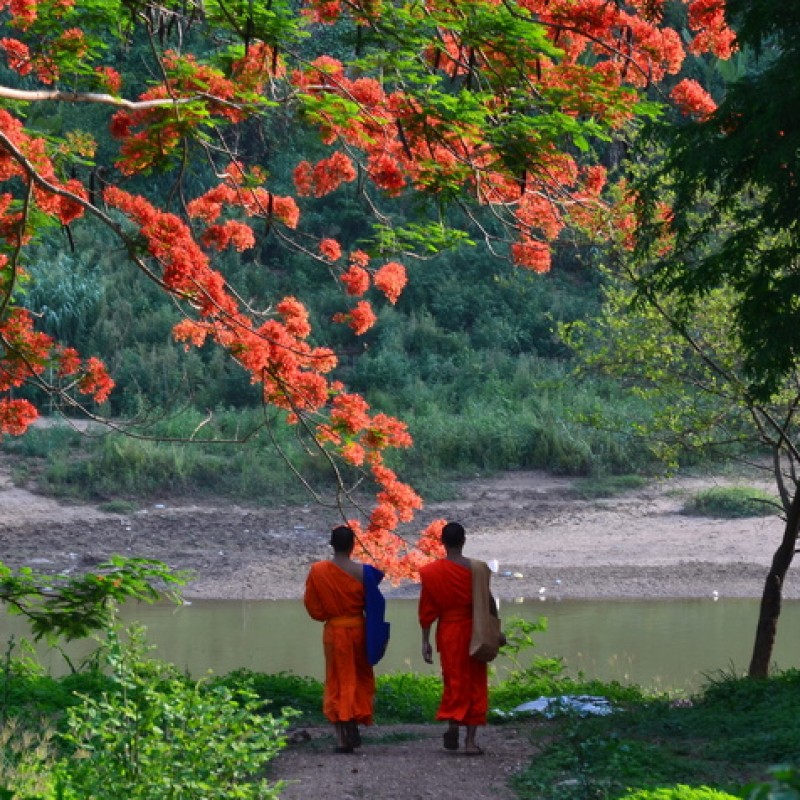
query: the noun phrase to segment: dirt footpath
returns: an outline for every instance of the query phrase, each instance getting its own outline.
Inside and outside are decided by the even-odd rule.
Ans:
[[[350,756],[333,753],[333,739],[326,728],[309,728],[282,752],[272,767],[269,778],[288,782],[280,796],[282,800],[350,800],[361,798],[382,800],[512,800],[516,796],[508,786],[510,776],[526,767],[537,753],[527,733],[531,726],[543,724],[530,721],[500,726],[489,726],[480,732],[479,741],[486,754],[479,757],[466,756],[459,752],[447,752],[442,747],[442,725],[416,725],[376,726],[365,731],[363,747]]]

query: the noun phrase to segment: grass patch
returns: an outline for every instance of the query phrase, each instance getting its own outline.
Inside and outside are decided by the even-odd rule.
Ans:
[[[108,513],[127,515],[135,513],[137,510],[138,506],[135,502],[122,499],[118,499],[105,502],[98,506],[99,510]]]
[[[605,497],[611,497],[629,491],[640,489],[648,484],[648,479],[641,475],[633,474],[625,475],[601,475],[577,479],[573,486],[573,494],[582,499],[595,499]]]
[[[234,690],[246,684],[257,694],[260,699],[267,702],[271,710],[279,710],[285,707],[290,707],[299,712],[303,720],[312,724],[319,724],[326,721],[322,713],[322,698],[323,688],[322,683],[314,679],[285,672],[273,674],[258,673],[247,669],[240,669],[219,677],[212,681],[212,685],[219,685]]]
[[[441,682],[436,676],[424,676],[413,673],[395,673],[376,677],[375,718],[378,723],[421,723],[433,721],[439,703],[441,692]]]
[[[603,718],[562,718],[549,725],[532,728],[532,735],[540,740],[543,753],[512,781],[521,800],[577,800],[581,798],[604,798],[608,800],[717,800],[730,796],[745,797],[749,784],[775,781],[773,765],[796,763],[800,754],[800,672],[792,670],[763,681],[725,676],[708,684],[689,707],[677,707],[665,697],[622,703],[620,712]]]
[[[683,514],[727,519],[766,516],[771,516],[777,514],[779,510],[775,496],[754,487],[736,486],[734,487],[716,487],[696,493],[686,500],[682,509]]]

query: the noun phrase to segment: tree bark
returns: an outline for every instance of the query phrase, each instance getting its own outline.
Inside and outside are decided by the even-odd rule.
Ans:
[[[786,575],[794,557],[800,523],[800,490],[796,487],[786,518],[786,522],[782,542],[775,552],[765,583],[760,605],[755,641],[748,673],[751,678],[764,678],[768,676],[782,603],[782,591]]]

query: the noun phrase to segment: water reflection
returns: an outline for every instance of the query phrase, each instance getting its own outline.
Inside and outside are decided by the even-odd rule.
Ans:
[[[658,688],[692,689],[701,686],[704,674],[721,670],[743,672],[748,665],[758,610],[758,601],[737,599],[666,601],[545,601],[538,599],[504,604],[500,611],[505,620],[515,615],[535,622],[541,615],[548,618],[548,631],[535,635],[536,655],[563,656],[570,674],[583,673],[587,676]],[[220,675],[240,667],[265,672],[287,671],[322,678],[321,625],[308,617],[299,601],[194,601],[186,606],[136,604],[123,611],[125,621],[139,621],[148,628],[148,640],[157,646],[154,655],[200,676],[209,670]],[[414,671],[425,674],[438,674],[438,667],[424,664],[420,654],[420,637],[414,600],[389,600],[387,615],[393,630],[388,654],[379,666],[379,672]],[[784,603],[775,655],[776,664],[783,668],[800,665],[800,645],[795,632],[800,621],[800,601]],[[0,619],[0,634],[5,640],[12,632],[21,637],[27,633],[23,622],[16,618]],[[64,661],[57,653],[43,652],[42,659],[55,673],[64,672]],[[69,647],[72,660],[88,653],[91,645],[85,643]],[[501,676],[511,667],[507,660],[498,659],[496,673]]]

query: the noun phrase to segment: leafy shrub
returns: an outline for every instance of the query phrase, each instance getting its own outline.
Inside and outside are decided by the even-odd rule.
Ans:
[[[705,786],[694,787],[683,785],[677,785],[673,787],[638,791],[631,794],[626,794],[619,800],[740,800],[736,796]]]
[[[768,516],[776,514],[778,509],[775,498],[763,491],[750,487],[717,487],[697,493],[687,500],[681,513],[692,515],[725,518],[740,518],[756,516]]]
[[[377,721],[393,720],[393,722],[420,723],[430,722],[434,719],[441,695],[441,682],[438,677],[421,675],[412,673],[394,673],[377,677],[375,704]]]
[[[56,757],[53,741],[54,732],[51,727],[33,720],[26,724],[18,718],[6,721],[0,730],[0,800],[22,800],[49,796],[52,788],[51,769]]]
[[[261,777],[265,765],[283,746],[291,710],[285,710],[278,716],[267,714],[254,692],[242,684],[235,692],[222,685],[208,686],[179,674],[173,666],[146,659],[142,629],[131,628],[129,644],[122,644],[117,629],[110,630],[104,648],[106,665],[117,686],[96,697],[83,696],[81,703],[67,710],[66,731],[61,738],[72,750],[71,757],[60,762],[57,774],[66,798],[153,800],[266,800],[277,797],[281,784],[271,785]]]
[[[128,515],[134,513],[137,509],[137,505],[131,501],[120,499],[104,502],[97,507],[103,512],[123,515]]]
[[[770,780],[747,786],[746,800],[800,800],[800,771],[797,767],[790,765],[775,766],[770,770],[771,776]]]
[[[304,717],[314,720],[322,720],[322,704],[323,686],[321,682],[313,678],[282,672],[272,674],[260,673],[241,668],[209,681],[209,685],[214,686],[218,685],[227,687],[235,692],[243,685],[249,687],[264,702],[268,704],[270,708],[280,710],[289,706]]]

